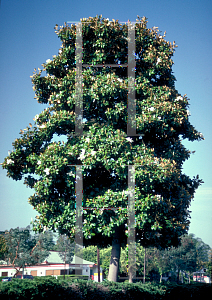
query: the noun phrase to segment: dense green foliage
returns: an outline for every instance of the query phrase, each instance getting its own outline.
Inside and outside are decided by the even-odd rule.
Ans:
[[[78,299],[100,300],[101,299],[144,299],[173,299],[189,299],[191,296],[193,300],[204,298],[211,294],[212,289],[211,285],[204,284],[178,285],[174,284],[170,285],[142,284],[138,283],[134,284],[124,283],[116,283],[106,282],[99,284],[91,281],[83,280],[66,281],[53,278],[37,278],[33,280],[23,280],[15,279],[10,282],[6,282],[0,283],[0,296],[1,300],[12,299],[30,299],[34,300],[41,299],[49,299],[56,298],[65,300],[73,298]]]

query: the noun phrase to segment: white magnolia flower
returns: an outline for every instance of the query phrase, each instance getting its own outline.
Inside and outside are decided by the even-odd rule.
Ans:
[[[179,96],[175,99],[176,101],[183,100],[183,97],[182,96]]]
[[[117,80],[120,82],[124,81],[123,80],[119,78]]]
[[[131,143],[132,141],[133,143],[133,139],[129,137],[128,137],[125,139]]]
[[[42,128],[41,129],[46,127],[45,124],[41,124],[43,125],[37,125],[38,128]]]
[[[158,120],[161,120],[161,117],[159,115]]]
[[[10,159],[7,159],[7,164],[11,164],[15,162],[14,161]]]
[[[85,154],[84,156],[85,152],[85,149],[82,149],[82,151],[79,157],[77,158],[81,160],[85,159]]]
[[[51,169],[47,168],[43,171],[47,174],[45,175],[49,175],[50,174],[50,170]]]
[[[39,117],[38,113],[34,118],[35,120],[36,121]]]
[[[190,116],[191,114],[189,110],[187,110],[187,115]]]
[[[88,136],[86,139],[86,143],[87,141],[89,144],[90,138]]]
[[[46,63],[50,63],[51,61],[52,60],[48,59],[47,58]]]
[[[158,57],[157,60],[156,65],[158,65],[161,61],[160,57],[159,59]]]
[[[157,162],[158,164],[158,160],[159,161],[157,157],[155,157],[154,160],[155,165]]]
[[[154,111],[155,109],[156,108],[152,107],[147,110],[151,111]]]
[[[80,160],[86,159],[85,158],[85,156],[81,154],[78,158]]]
[[[96,153],[96,151],[92,150],[91,153],[91,155],[95,155]]]
[[[39,165],[41,165],[41,161],[40,160],[36,163]]]

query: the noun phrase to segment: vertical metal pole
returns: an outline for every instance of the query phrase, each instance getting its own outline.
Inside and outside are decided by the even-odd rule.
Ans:
[[[83,189],[82,170],[82,166],[80,165],[76,165],[76,178],[75,182],[76,200],[76,218],[75,237],[75,254],[77,251],[77,245],[82,246],[83,246],[83,234],[82,227],[83,229],[82,218],[82,207]],[[83,259],[75,256],[75,265],[80,265],[80,268],[83,264]],[[75,269],[75,275],[76,273],[80,274],[80,270],[79,269],[79,273],[77,269]]]
[[[128,23],[128,114],[127,135],[130,136],[136,136],[136,108],[135,89],[135,70],[136,66],[135,55],[135,25],[130,23]]]
[[[135,242],[135,167],[129,164],[128,169],[128,191],[129,189],[128,198],[128,270],[129,280],[132,282],[133,279],[136,275],[135,252],[136,245]]]
[[[75,136],[79,136],[83,135],[83,104],[82,71],[82,24],[80,21],[76,26],[76,49],[75,47],[76,64],[75,90],[76,91],[75,96]],[[75,186],[76,194],[76,220],[75,243],[75,253],[77,253],[77,244],[83,247],[82,212],[83,185],[82,176],[82,170],[81,166],[76,166],[76,182]],[[83,259],[75,256],[75,265],[83,265]],[[80,270],[75,269],[75,274],[80,274]]]
[[[82,81],[83,83],[82,76],[82,24],[80,21],[76,26],[76,46],[75,50],[76,62],[75,86],[75,134],[79,136],[83,134],[83,94]]]

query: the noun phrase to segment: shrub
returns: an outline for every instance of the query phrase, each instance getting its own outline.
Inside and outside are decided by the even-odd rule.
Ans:
[[[53,299],[55,298],[64,300],[77,299],[102,300],[116,299],[127,300],[131,299],[160,300],[167,300],[190,299],[197,300],[211,294],[212,290],[212,286],[209,284],[200,283],[190,284],[179,284],[173,283],[167,284],[159,284],[149,283],[143,284],[140,282],[134,283],[124,282],[126,283],[110,282],[106,280],[101,283],[95,282],[91,280],[86,281],[82,279],[64,280],[62,278],[58,279],[51,277],[37,277],[33,280],[23,279],[25,280],[15,279],[9,282],[0,282],[0,299],[3,300],[30,299],[34,300],[49,299]]]

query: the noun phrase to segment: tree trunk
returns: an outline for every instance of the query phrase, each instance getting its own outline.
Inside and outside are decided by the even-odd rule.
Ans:
[[[111,257],[109,269],[108,276],[108,280],[111,281],[117,282],[118,280],[119,264],[121,248],[121,243],[120,239],[121,227],[117,227],[113,238],[112,245]]]

